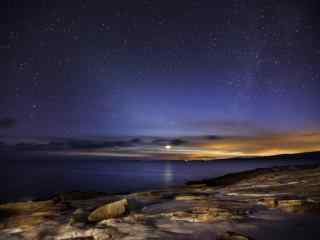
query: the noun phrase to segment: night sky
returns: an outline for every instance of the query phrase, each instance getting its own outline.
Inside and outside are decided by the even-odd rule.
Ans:
[[[1,81],[0,96],[0,135],[6,139],[13,137],[25,138],[54,137],[78,139],[82,138],[153,137],[189,139],[179,142],[179,147],[187,142],[183,149],[166,149],[163,151],[177,151],[194,156],[208,157],[230,155],[240,155],[291,152],[320,149],[320,112],[319,108],[320,96],[320,3],[316,0],[303,1],[285,0],[165,1],[44,1],[9,1],[1,1],[0,64]],[[156,151],[153,141],[149,150]],[[212,145],[221,147],[213,152]],[[226,149],[226,144],[237,148]],[[253,152],[247,150],[255,145]],[[138,141],[133,141],[136,149]]]

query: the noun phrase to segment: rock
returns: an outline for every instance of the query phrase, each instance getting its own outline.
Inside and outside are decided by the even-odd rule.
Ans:
[[[203,200],[207,199],[207,197],[206,196],[196,195],[179,195],[175,197],[175,200],[180,201],[188,201]]]
[[[128,203],[128,209],[127,209],[129,212],[141,210],[143,207],[149,204],[150,204],[150,202],[140,201],[134,198],[129,198],[127,199]],[[152,201],[151,203],[153,203]]]
[[[1,231],[0,232],[0,240],[20,240],[24,239],[22,235],[21,235],[23,232],[24,231],[20,228],[12,228],[8,229],[5,230]]]
[[[238,233],[232,232],[228,231],[230,232],[227,232],[223,235],[218,238],[218,240],[253,240],[253,239],[249,237]]]
[[[80,224],[83,223],[87,223],[88,219],[88,217],[89,213],[82,209],[78,209],[76,210],[75,210],[70,219],[69,223],[72,225],[80,223]]]
[[[239,217],[240,216],[234,215],[230,212],[226,210],[217,208],[200,207],[196,207],[188,211],[178,211],[170,213],[164,214],[161,215],[165,216],[170,218],[170,220],[175,221],[182,221],[196,223],[208,223],[218,221],[226,221],[228,220],[241,218]]]
[[[272,208],[278,208],[284,211],[291,212],[304,212],[309,210],[310,209],[316,210],[315,209],[316,204],[312,202],[302,199],[282,199],[268,198],[264,198],[266,199],[259,200],[259,203],[267,207]]]
[[[269,208],[274,208],[278,207],[278,200],[274,198],[263,198],[265,199],[261,199],[257,202],[260,204],[265,206]]]
[[[194,208],[192,212],[195,214],[200,222],[207,222],[220,221],[224,221],[232,219],[236,219],[241,218],[238,216],[233,214],[229,211],[224,209],[211,207],[210,208],[202,207],[196,207],[198,208]]]
[[[197,222],[201,222],[201,220],[199,220],[197,215],[191,213],[181,211],[170,213],[165,215],[171,218],[169,219],[172,221],[179,221],[190,222],[194,223]]]
[[[316,204],[309,202],[305,200],[297,199],[291,199],[287,200],[280,200],[278,205],[281,210],[288,212],[297,212],[303,213],[309,211],[315,211],[316,209]]]
[[[128,203],[127,199],[123,199],[118,201],[110,203],[98,208],[91,213],[88,217],[88,220],[91,222],[96,222],[107,219],[112,218],[117,218],[123,216],[128,210]]]
[[[7,235],[3,234],[5,235],[0,235],[0,240],[25,240],[25,238],[23,236],[19,235]]]
[[[133,219],[134,222],[141,222],[145,220],[146,218],[144,214],[133,214],[129,216],[131,217],[129,218]]]
[[[110,232],[111,229],[116,230],[111,234],[113,240],[120,239],[132,240],[159,239],[174,239],[173,237],[169,238],[168,233],[166,232],[159,231],[155,226],[147,224],[137,223],[129,223],[120,219],[108,219],[110,220],[106,220],[99,222],[99,225],[105,225]]]
[[[94,237],[88,236],[90,237],[85,237],[87,236],[83,237],[78,237],[74,238],[62,239],[65,240],[95,240]]]
[[[112,236],[109,234],[109,230],[107,229],[92,228],[84,229],[80,229],[68,226],[63,226],[57,236],[56,236],[52,239],[61,240],[106,240],[111,239]]]
[[[289,199],[291,200],[279,200],[278,202],[278,206],[281,208],[288,208],[292,207],[301,206],[305,203],[304,202],[303,200],[293,199]]]
[[[13,234],[19,234],[23,232],[24,231],[20,228],[13,228],[11,229],[6,229],[2,231],[2,233]]]

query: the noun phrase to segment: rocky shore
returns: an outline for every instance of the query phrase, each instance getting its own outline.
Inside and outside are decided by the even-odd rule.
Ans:
[[[118,195],[108,195],[101,193],[89,193],[79,192],[61,193],[48,200],[16,203],[11,203],[0,205],[0,240],[36,239],[79,240],[95,240],[118,239],[130,240],[149,239],[177,239],[181,240],[198,239],[236,240],[261,239],[320,239],[320,188],[320,166],[292,166],[290,167],[276,167],[268,169],[260,169],[227,175],[222,177],[189,183],[181,187]]]

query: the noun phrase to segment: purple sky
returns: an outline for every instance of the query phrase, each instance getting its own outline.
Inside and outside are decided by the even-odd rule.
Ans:
[[[258,1],[189,1],[164,3],[160,1],[72,1],[7,1],[1,2],[1,26],[0,59],[1,63],[0,114],[0,136],[6,139],[13,137],[54,137],[71,138],[137,136],[184,137],[214,135],[226,137],[233,136],[269,137],[279,134],[285,136],[320,131],[319,95],[320,89],[320,51],[318,1],[286,1],[282,0]]]

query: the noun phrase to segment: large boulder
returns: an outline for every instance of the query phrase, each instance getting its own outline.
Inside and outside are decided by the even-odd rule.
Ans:
[[[113,218],[117,218],[123,216],[128,210],[128,201],[127,199],[123,199],[118,201],[110,203],[109,203],[100,207],[95,210],[88,216],[88,220],[91,222],[96,222],[107,219]]]

